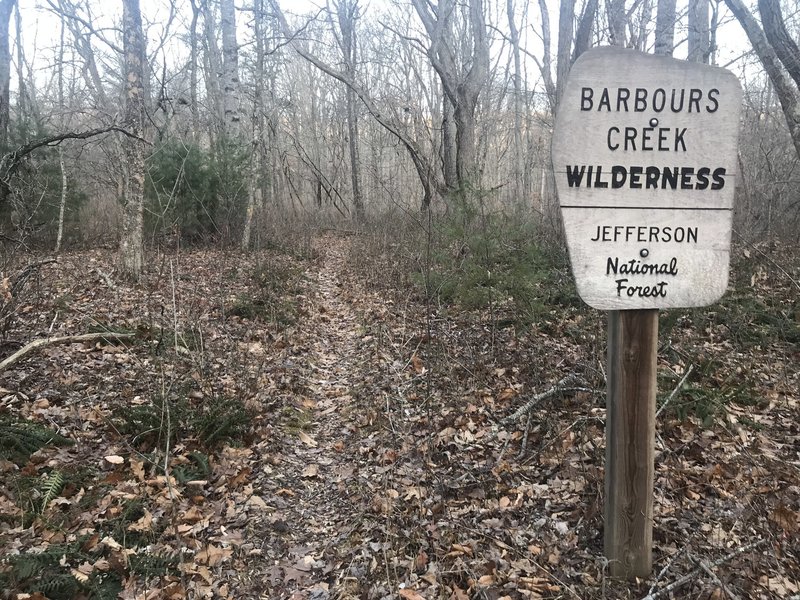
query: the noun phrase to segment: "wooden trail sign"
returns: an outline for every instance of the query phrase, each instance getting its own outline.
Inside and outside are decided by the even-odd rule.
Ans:
[[[598,48],[584,53],[572,68],[558,111],[552,143],[553,165],[569,251],[578,292],[588,305],[604,310],[668,308],[710,305],[721,298],[727,286],[741,88],[735,75],[724,69],[616,48]]]
[[[552,160],[573,272],[580,297],[592,307],[609,311],[608,332],[604,547],[612,577],[649,577],[652,565],[653,491],[658,308],[705,306],[720,299],[727,287],[741,89],[736,77],[724,69],[616,48],[598,48],[584,53],[572,68],[559,108],[553,135]]]

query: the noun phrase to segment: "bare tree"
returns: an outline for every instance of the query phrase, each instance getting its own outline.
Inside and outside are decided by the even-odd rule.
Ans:
[[[143,34],[139,0],[123,0],[123,34],[125,97],[125,122],[128,129],[135,137],[126,137],[123,143],[126,162],[123,223],[119,250],[120,268],[125,275],[135,280],[140,279],[143,265],[144,188],[145,178],[145,149],[141,139],[145,122],[145,98],[144,82],[145,60],[145,42]]]
[[[444,90],[453,105],[453,115],[456,125],[456,163],[459,188],[464,191],[477,182],[476,125],[476,110],[479,96],[488,78],[490,62],[489,57],[489,46],[483,4],[483,0],[469,0],[466,8],[471,46],[469,56],[456,56],[453,40],[447,36],[451,21],[455,16],[457,4],[454,0],[441,0],[437,5],[423,0],[412,0],[413,5],[428,35],[430,42],[427,53],[433,67],[441,79]]]
[[[361,11],[358,0],[340,0],[334,4],[340,34],[336,37],[343,54],[345,75],[354,82],[356,78],[356,30]],[[354,207],[357,220],[362,221],[364,217],[364,201],[362,196],[359,172],[360,167],[358,118],[356,94],[351,86],[346,87],[346,105],[352,194]]]
[[[220,5],[222,40],[222,78],[224,129],[229,139],[238,139],[240,130],[240,113],[239,56],[236,31],[235,9],[234,0],[220,0]]]
[[[439,172],[422,150],[416,140],[405,131],[402,125],[378,107],[364,86],[351,79],[343,72],[336,69],[308,51],[297,41],[297,34],[291,31],[283,13],[275,0],[271,0],[273,8],[280,21],[280,25],[293,48],[301,56],[321,71],[339,81],[352,88],[372,117],[398,140],[407,151],[417,173],[423,189],[423,196],[421,206],[424,210],[429,208],[433,199],[445,191],[445,187],[439,176]]]
[[[8,144],[8,132],[10,113],[10,92],[11,58],[9,42],[9,29],[11,13],[17,0],[0,0],[0,149],[5,149]]]
[[[514,126],[513,136],[514,162],[512,174],[515,201],[521,200],[524,192],[527,188],[525,181],[526,174],[524,170],[524,153],[522,141],[523,124],[522,119],[523,106],[522,89],[522,71],[519,32],[516,26],[513,0],[507,0],[506,6],[514,66],[513,82],[514,96],[513,100]]]
[[[741,0],[724,0],[746,33],[772,84],[778,97],[797,155],[800,159],[800,94],[797,89],[800,84],[800,74],[797,69],[797,53],[791,53],[792,46],[787,44],[792,40],[781,29],[783,21],[778,0],[761,0],[758,5],[762,13],[764,30]]]

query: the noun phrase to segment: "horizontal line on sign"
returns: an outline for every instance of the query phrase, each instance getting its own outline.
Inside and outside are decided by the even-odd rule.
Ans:
[[[638,210],[663,210],[686,211],[731,211],[733,208],[718,207],[720,208],[710,207],[677,207],[655,206],[638,206],[604,205],[561,205],[561,208],[578,209],[610,209],[617,210],[621,209]]]

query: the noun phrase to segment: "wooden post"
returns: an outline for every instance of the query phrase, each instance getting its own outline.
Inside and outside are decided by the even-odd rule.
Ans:
[[[610,574],[614,577],[650,577],[652,564],[653,493],[657,342],[658,338],[658,309],[609,311],[608,324],[606,447],[605,486],[605,555],[609,562]]]

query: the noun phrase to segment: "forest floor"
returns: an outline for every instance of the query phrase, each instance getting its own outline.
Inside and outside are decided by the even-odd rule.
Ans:
[[[392,255],[364,259],[368,244],[356,237],[324,235],[301,253],[263,252],[246,255],[205,249],[153,256],[141,285],[130,285],[115,278],[111,251],[76,251],[32,270],[8,272],[2,284],[4,341],[0,357],[8,357],[30,340],[99,332],[108,336],[88,341],[42,345],[0,371],[0,598],[161,598],[368,599],[669,598],[800,598],[800,293],[800,260],[782,273],[762,249],[755,252],[740,286],[715,308],[663,313],[659,363],[659,404],[677,389],[657,422],[653,577],[629,583],[612,580],[603,557],[604,315],[577,304],[551,307],[539,322],[518,328],[500,306],[488,313],[425,303],[416,292],[386,282]],[[580,380],[570,390],[544,397],[517,420],[508,419],[517,409],[571,374]],[[62,434],[31,442],[44,427]]]

